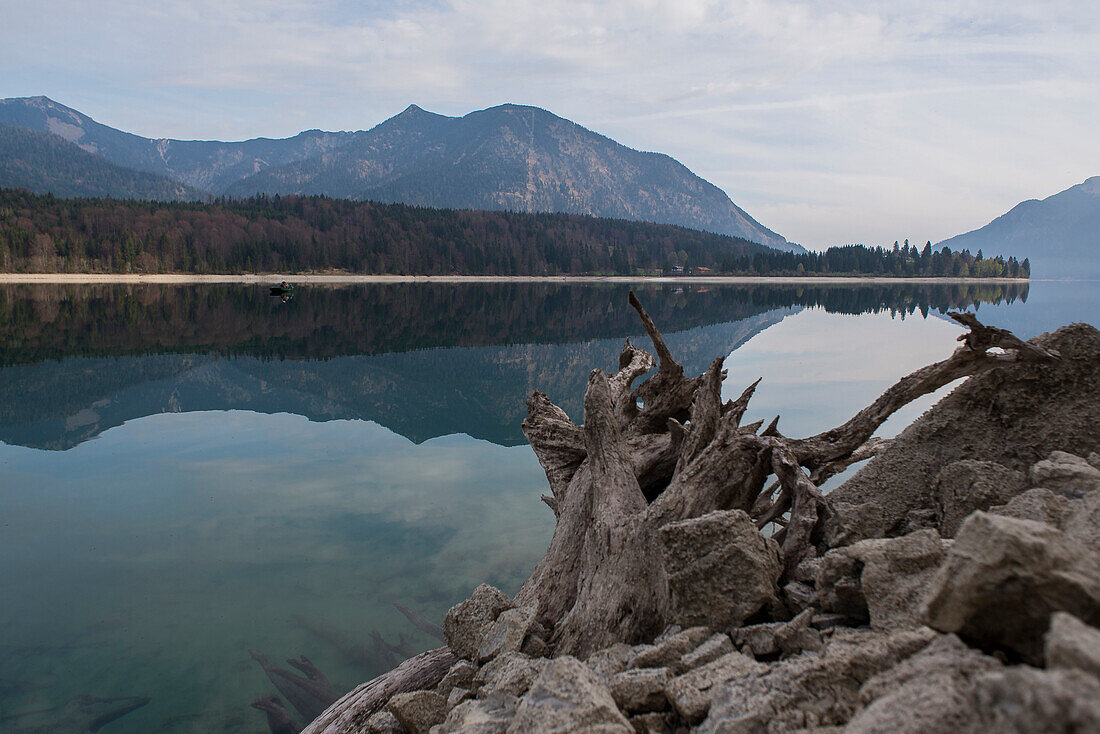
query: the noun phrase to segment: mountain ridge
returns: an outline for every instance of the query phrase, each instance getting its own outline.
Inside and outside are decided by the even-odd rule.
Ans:
[[[450,118],[413,105],[369,129],[352,132],[328,132],[312,129],[284,139],[258,138],[236,142],[145,138],[112,128],[44,96],[0,99],[0,122],[50,133],[118,165],[171,178],[206,192],[239,196],[260,193],[303,193],[454,209],[483,209],[569,213],[676,225],[748,239],[772,248],[805,252],[747,214],[722,191],[665,154],[638,151],[536,106],[505,104]]]

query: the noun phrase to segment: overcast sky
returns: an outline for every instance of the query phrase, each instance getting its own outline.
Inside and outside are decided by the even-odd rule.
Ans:
[[[44,94],[114,127],[151,137],[238,139],[258,136],[285,137],[307,128],[367,129],[411,104],[454,116],[506,102],[537,105],[636,148],[668,153],[723,189],[755,218],[789,239],[816,248],[832,244],[938,240],[982,225],[1023,199],[1049,196],[1100,172],[1100,1],[900,0],[893,2],[634,1],[606,2],[487,0],[370,3],[345,0],[179,0],[138,2],[46,0],[0,0],[0,97]]]

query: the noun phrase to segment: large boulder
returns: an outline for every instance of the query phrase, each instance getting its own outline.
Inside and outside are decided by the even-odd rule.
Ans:
[[[977,510],[988,510],[993,506],[1007,503],[1026,488],[1026,479],[1023,473],[989,461],[962,460],[947,465],[941,470],[934,483],[933,490],[938,527],[943,537],[953,537],[967,516]]]
[[[945,558],[943,542],[935,530],[921,530],[899,538],[866,540],[828,552],[819,567],[817,583],[817,600],[822,610],[845,615],[855,620],[866,621],[876,630],[904,629],[918,626],[918,606],[935,573]]]
[[[1062,359],[1053,363],[1018,362],[969,379],[903,431],[892,443],[845,483],[828,495],[829,502],[867,508],[852,525],[836,536],[846,541],[905,534],[914,511],[934,510],[934,482],[946,466],[956,461],[978,458],[1021,472],[1058,450],[1086,456],[1100,445],[1100,350],[1100,331],[1086,324],[1074,324],[1030,340],[1042,347],[1059,351]]]
[[[1052,613],[1066,610],[1092,625],[1100,623],[1100,559],[1095,552],[1049,525],[977,512],[965,521],[944,563],[933,580],[920,614],[924,623],[940,631],[956,633],[966,641],[984,649],[1000,649],[1013,652],[1035,665],[1043,663],[1042,637],[1049,627]]]
[[[618,708],[610,692],[585,664],[570,656],[562,656],[549,662],[521,701],[508,729],[509,732],[533,732],[539,734],[565,733],[579,731],[631,734],[633,728]]]
[[[747,513],[740,510],[710,512],[703,516],[665,525],[659,532],[670,594],[671,621],[685,626],[704,625],[716,629],[738,628],[744,621],[778,597],[777,583],[782,570],[778,545],[760,533]]]
[[[500,590],[486,584],[482,584],[476,588],[470,598],[452,607],[444,617],[443,629],[444,637],[452,652],[458,657],[470,660],[476,660],[479,649],[499,616],[506,610],[513,608],[512,600]]]
[[[1100,491],[1091,491],[1078,500],[1043,487],[1037,487],[1023,492],[1004,505],[999,505],[990,509],[991,514],[1046,523],[1063,531],[1071,538],[1100,553]]]

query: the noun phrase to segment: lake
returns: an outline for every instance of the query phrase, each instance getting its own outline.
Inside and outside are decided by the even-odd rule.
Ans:
[[[540,500],[546,481],[520,430],[528,394],[541,389],[580,423],[583,388],[590,368],[614,369],[624,338],[650,348],[622,285],[428,284],[302,287],[288,302],[248,285],[114,286],[0,285],[0,732],[79,731],[147,698],[149,703],[103,725],[103,732],[263,732],[265,719],[248,702],[275,689],[249,651],[261,651],[276,661],[305,654],[341,692],[388,669],[405,656],[441,644],[400,612],[398,604],[434,622],[482,581],[514,594],[540,557],[552,533],[553,514]],[[904,283],[851,285],[636,285],[640,297],[687,371],[701,373],[715,356],[726,355],[728,397],[763,376],[746,421],[779,416],[785,435],[808,435],[840,423],[909,371],[949,355],[962,328],[943,315],[950,309],[976,309],[980,319],[1028,337],[1078,319],[1096,323],[1100,297],[1095,283],[937,284]],[[943,391],[906,408],[879,432],[894,434],[939,398]]]

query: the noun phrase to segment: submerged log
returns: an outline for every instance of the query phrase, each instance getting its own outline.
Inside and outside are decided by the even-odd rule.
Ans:
[[[774,527],[785,571],[816,555],[829,508],[818,485],[853,462],[868,458],[885,444],[871,435],[889,416],[912,401],[951,382],[1021,360],[1053,360],[1059,355],[1020,340],[1007,331],[984,326],[971,314],[950,314],[970,330],[950,358],[910,373],[842,426],[808,438],[789,438],[778,432],[777,419],[761,432],[761,424],[739,425],[759,380],[749,385],[737,400],[722,402],[721,387],[726,375],[719,357],[702,376],[687,378],[655,325],[633,293],[629,297],[654,345],[656,360],[627,341],[614,376],[595,369],[590,375],[585,393],[583,426],[577,426],[542,393],[533,394],[523,428],[546,473],[553,497],[545,497],[558,521],[547,552],[515,599],[517,606],[536,606],[538,621],[551,630],[554,653],[583,656],[615,642],[636,643],[650,639],[669,623],[669,586],[661,564],[657,533],[661,527],[725,509],[749,512],[760,528]],[[656,363],[658,370],[636,388],[632,384]]]

